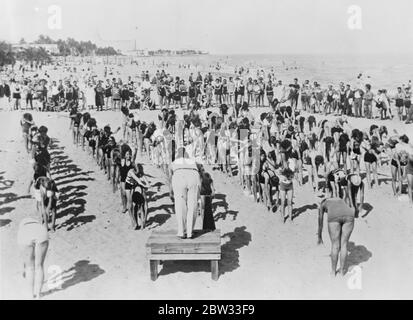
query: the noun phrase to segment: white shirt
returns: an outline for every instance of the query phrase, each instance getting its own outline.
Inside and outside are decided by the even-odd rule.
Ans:
[[[283,85],[278,85],[274,87],[274,98],[275,98],[279,101],[283,100],[285,96],[285,86]]]
[[[171,166],[171,170],[174,172],[179,169],[183,169],[194,170],[198,171],[198,169],[195,160],[190,158],[184,158],[180,157],[172,162]]]
[[[56,86],[52,86],[51,89],[51,94],[54,95],[58,95],[59,93],[59,91],[57,85]]]
[[[149,81],[143,81],[142,86],[143,89],[150,89],[151,87],[151,85]]]

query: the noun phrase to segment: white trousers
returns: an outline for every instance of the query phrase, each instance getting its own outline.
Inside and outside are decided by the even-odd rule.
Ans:
[[[194,170],[181,169],[174,172],[172,179],[172,187],[174,195],[175,206],[175,210],[178,226],[178,236],[184,236],[186,230],[187,237],[191,238],[196,219],[196,214],[200,184],[200,180],[199,173]]]

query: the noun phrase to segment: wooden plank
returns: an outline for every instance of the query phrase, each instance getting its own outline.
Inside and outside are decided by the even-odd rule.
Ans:
[[[152,281],[155,281],[157,279],[158,273],[158,260],[150,260],[150,276]]]
[[[172,230],[167,230],[165,231],[153,231],[149,238],[148,237],[147,246],[149,246],[153,243],[212,243],[220,243],[221,239],[220,230],[215,230],[211,232],[201,232],[195,233],[195,239],[182,239],[176,236],[176,231]]]
[[[221,243],[221,239],[217,237],[214,241],[204,241],[196,239],[187,239],[189,240],[182,239],[178,240],[172,239],[151,239],[151,241],[148,241],[146,246],[149,247],[165,245],[171,244],[190,247],[196,245],[206,245],[204,246],[213,245],[220,245]]]
[[[218,261],[219,260],[212,260],[211,263],[211,276],[212,280],[217,281],[219,276]]]
[[[221,254],[219,253],[193,254],[189,253],[179,254],[153,254],[149,253],[147,257],[148,257],[149,260],[198,260],[220,260],[221,258]]]
[[[152,253],[209,253],[221,253],[221,243],[218,244],[194,244],[190,245],[174,244],[154,244],[150,247],[148,247],[148,251]]]

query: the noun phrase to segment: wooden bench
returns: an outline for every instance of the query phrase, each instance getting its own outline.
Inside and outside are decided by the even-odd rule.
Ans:
[[[174,260],[211,260],[211,275],[213,280],[217,280],[219,274],[218,267],[218,263],[221,258],[221,239],[220,230],[210,231],[212,232],[194,231],[194,239],[182,239],[177,236],[177,232],[172,230],[166,231],[153,231],[148,240],[146,245],[147,251],[147,255],[150,265],[150,272],[151,280],[156,281],[158,274],[158,265],[159,261]]]

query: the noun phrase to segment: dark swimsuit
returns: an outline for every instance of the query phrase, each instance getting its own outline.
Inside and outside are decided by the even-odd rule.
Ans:
[[[327,210],[328,214],[328,223],[332,222],[336,222],[341,224],[342,225],[346,223],[349,223],[354,221],[354,211],[347,205],[343,199],[337,198],[331,198],[326,200],[324,205]]]

